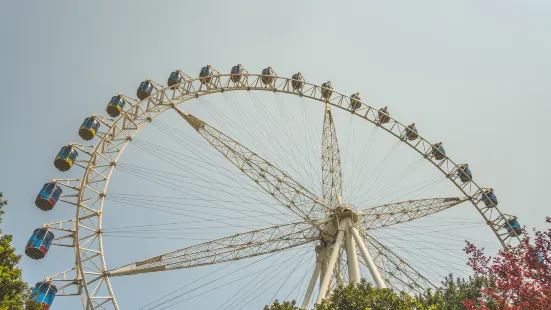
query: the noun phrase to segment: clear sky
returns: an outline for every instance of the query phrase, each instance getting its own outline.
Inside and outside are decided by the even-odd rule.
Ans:
[[[518,216],[523,226],[544,228],[544,217],[551,214],[545,199],[551,172],[546,160],[550,151],[546,140],[551,112],[549,86],[551,82],[551,4],[547,1],[269,1],[130,1],[58,2],[0,0],[0,84],[3,90],[0,118],[0,190],[9,201],[3,224],[4,232],[14,234],[14,245],[22,252],[27,238],[40,224],[71,218],[75,212],[65,205],[45,214],[32,203],[43,182],[64,176],[53,167],[53,159],[60,147],[70,141],[80,141],[76,132],[83,119],[93,113],[102,114],[110,97],[120,92],[133,96],[139,83],[147,77],[164,84],[169,73],[178,68],[194,77],[206,63],[224,73],[239,62],[252,73],[270,65],[283,77],[301,71],[309,82],[320,83],[330,79],[335,88],[345,93],[361,92],[362,98],[375,107],[388,105],[393,116],[405,123],[416,122],[424,138],[444,142],[448,153],[456,162],[468,162],[478,183],[495,189],[502,211]],[[317,171],[319,147],[314,140],[295,144],[306,127],[319,134],[322,120],[321,107],[305,106],[306,118],[283,137],[267,136],[262,144],[255,139],[255,125],[244,122],[252,132],[240,133],[234,123],[224,123],[220,115],[232,117],[227,98],[221,96],[190,104],[189,109],[239,138],[278,164],[290,164],[276,153],[286,148],[299,161],[300,179],[318,189]],[[271,274],[266,280],[249,278],[171,306],[216,309],[240,290],[258,298],[231,305],[238,309],[259,309],[274,298],[294,298],[294,284],[306,276],[311,262],[304,254],[288,253],[280,257],[272,257],[225,279],[230,281],[285,261],[282,270],[296,271],[296,282],[283,280],[257,292],[248,289],[276,279],[282,272]],[[393,151],[394,141],[381,132],[377,133],[372,166],[356,176],[354,168],[373,129],[346,114],[335,115],[342,145],[345,185],[381,172],[382,178],[372,178],[384,185],[420,158],[409,149],[400,147],[382,174],[385,156]],[[443,213],[423,226],[434,225],[434,230],[418,234],[417,242],[381,232],[382,242],[400,242],[405,255],[417,252],[419,267],[433,264],[422,253],[450,259],[450,264],[463,271],[460,240],[475,235],[483,241],[496,243],[489,229],[477,227],[476,233],[461,230],[461,218],[478,219],[472,206],[464,204],[462,211]],[[203,225],[198,238],[184,225],[167,234],[130,231],[131,238],[120,232],[106,238],[107,265],[112,268],[173,249],[240,231],[235,225],[216,231],[213,224]],[[114,290],[123,309],[137,309],[184,285],[213,280],[204,276],[222,265],[192,271],[188,270],[113,280]],[[132,208],[137,202],[122,198],[106,203],[105,228],[165,223],[175,217],[182,222],[186,216],[169,215],[142,208]],[[25,280],[32,283],[70,267],[73,255],[69,249],[53,248],[48,258],[37,262],[25,257],[21,262]],[[175,197],[175,193],[124,172],[115,173],[109,192]],[[174,169],[138,147],[130,146],[122,159],[123,163],[163,171]],[[146,142],[184,152],[190,151],[157,128],[147,128],[139,138]],[[282,96],[284,103],[267,94],[257,96],[276,117],[283,117],[277,103],[297,113],[299,98]],[[438,176],[430,165],[421,165],[397,190]],[[386,201],[363,196],[367,192],[352,186],[348,190],[351,203],[382,203]],[[172,112],[158,120],[192,136],[193,132]],[[438,193],[435,187],[404,199],[456,194],[449,186]],[[79,303],[77,298],[57,298],[53,309],[75,309]],[[248,95],[230,95],[253,115],[257,113]],[[445,234],[440,227],[453,224],[459,229],[455,239],[431,239]],[[242,261],[227,268],[235,270],[246,265]],[[459,258],[451,259],[452,242]],[[216,213],[212,206],[203,201],[203,208]],[[446,274],[444,266],[432,280]],[[198,290],[182,297],[187,298],[204,291]],[[401,196],[389,193],[388,201]],[[431,244],[431,252],[419,245]],[[175,203],[176,198],[158,203]],[[211,283],[202,290],[215,289]],[[412,231],[396,230],[403,235]]]

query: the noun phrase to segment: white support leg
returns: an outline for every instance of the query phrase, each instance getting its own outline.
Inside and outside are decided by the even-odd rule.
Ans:
[[[319,304],[324,299],[327,294],[329,287],[330,282],[333,274],[337,259],[342,243],[344,236],[344,230],[340,229],[338,232],[329,260],[326,271],[322,279],[318,297],[317,296],[316,303]]]
[[[352,235],[351,230],[353,227],[351,219],[347,218],[348,225],[349,229],[346,230],[345,238],[346,246],[347,259],[349,282],[352,283],[360,283],[360,273],[357,255],[356,248],[356,243]]]
[[[335,277],[337,281],[337,285],[340,286],[344,286],[344,284],[343,279],[341,274],[340,265],[341,257],[339,257],[337,261],[337,263],[335,273]]]
[[[352,226],[350,230],[361,252],[365,262],[378,288],[385,288],[387,287],[380,274],[379,271],[375,265],[372,258],[356,228]]]
[[[325,260],[324,261],[324,257],[326,254],[326,248],[324,247],[316,247],[316,264],[310,281],[308,287],[307,291],[302,304],[301,309],[305,309],[307,308],[310,301],[313,290],[320,274],[321,268],[322,268],[322,264]]]
[[[320,251],[319,255],[321,259],[320,279],[319,283],[319,287],[321,290],[321,280],[324,276],[325,272],[326,274],[328,259],[329,251],[329,247],[327,246],[323,246]]]

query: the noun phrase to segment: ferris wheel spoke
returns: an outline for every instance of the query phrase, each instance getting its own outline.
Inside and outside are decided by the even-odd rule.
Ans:
[[[117,276],[190,268],[233,261],[281,251],[309,243],[319,239],[319,231],[307,222],[301,222],[277,226],[256,230],[206,242],[170,252],[112,270],[107,273],[110,277]]]
[[[235,140],[231,138],[199,119],[175,106],[175,110],[202,136],[217,150],[229,160],[246,175],[254,181],[263,189],[290,210],[304,220],[310,223],[316,227],[319,225],[315,220],[324,218],[329,209],[320,199],[309,190],[269,162]]]
[[[455,206],[469,200],[467,197],[450,197],[446,198],[435,198],[397,202],[369,208],[358,211],[359,221],[358,225],[363,229],[372,229],[380,227],[384,227],[410,221],[437,213]]]
[[[397,291],[404,291],[408,293],[414,292],[420,294],[425,293],[429,288],[435,290],[436,286],[399,256],[384,245],[371,236],[367,236],[365,233],[361,232],[362,236],[366,240],[366,244],[370,249],[370,253],[372,254],[374,263],[381,272],[384,279],[391,287]],[[365,267],[365,264],[362,260],[361,262]]]
[[[331,208],[337,207],[342,199],[342,171],[340,158],[340,154],[336,132],[336,131],[330,106],[327,102],[325,112],[322,136],[322,186],[323,198]]]

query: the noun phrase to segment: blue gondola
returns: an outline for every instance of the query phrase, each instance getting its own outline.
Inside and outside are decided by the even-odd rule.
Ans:
[[[522,229],[516,217],[514,217],[506,221],[506,223],[504,226],[510,236],[520,236],[522,233]]]
[[[470,169],[469,168],[468,164],[462,164],[464,165],[459,165],[457,173],[458,176],[463,183],[465,183],[471,180],[472,180],[472,174]]]
[[[390,115],[388,111],[388,107],[386,105],[385,107],[379,110],[378,113],[379,123],[382,124],[388,123],[390,120]]]
[[[239,82],[241,80],[242,76],[242,68],[240,64],[233,66],[231,70],[231,80],[235,83]]]
[[[414,140],[418,138],[419,137],[417,128],[416,127],[414,122],[406,127],[406,132],[405,134],[408,140]]]
[[[350,102],[350,108],[354,111],[361,107],[361,102],[360,93],[358,92],[350,96],[351,97]]]
[[[446,153],[442,142],[438,142],[440,143],[433,144],[432,149],[432,155],[433,155],[435,160],[441,160],[445,158],[445,155]]]
[[[169,76],[167,83],[168,86],[172,88],[176,85],[180,83],[184,80],[184,78],[180,72],[179,70],[172,72]]]
[[[78,156],[78,152],[76,150],[72,145],[68,145],[61,148],[54,161],[54,166],[58,169],[63,172],[67,171],[71,168],[75,161]]]
[[[543,263],[544,262],[544,258],[542,254],[535,249],[534,248],[530,248],[528,251],[528,253],[531,257],[531,259],[536,259],[539,263]]]
[[[62,188],[54,182],[44,184],[35,200],[35,205],[40,209],[44,211],[48,211],[54,208],[60,197],[62,193]]]
[[[86,140],[90,140],[94,138],[100,126],[100,122],[93,116],[92,116],[85,119],[79,129],[79,135],[82,139]]]
[[[39,228],[34,231],[27,244],[25,250],[26,255],[33,259],[41,259],[45,257],[54,239],[54,234],[45,228]]]
[[[299,72],[297,73],[292,75],[292,80],[291,84],[293,89],[296,90],[301,90],[304,85],[304,79],[301,73]]]
[[[200,71],[200,75],[199,75],[201,79],[200,79],[202,84],[205,84],[210,82],[212,78],[213,74],[212,70],[210,65],[206,65],[208,66],[202,68]]]
[[[274,79],[275,73],[272,68],[273,67],[268,66],[268,67],[262,70],[262,76],[261,80],[263,84],[270,84],[272,83]]]
[[[493,189],[488,189],[490,190],[486,190],[484,194],[482,196],[482,201],[485,203],[486,207],[492,208],[498,205],[498,202],[497,197],[494,192]]]
[[[327,100],[331,97],[332,93],[332,89],[333,89],[331,84],[330,81],[326,81],[328,82],[323,83],[321,87],[321,94],[323,98]]]
[[[116,95],[118,96],[113,96],[107,106],[106,112],[112,117],[118,117],[121,113],[126,103],[124,99],[123,99],[121,95]]]
[[[56,286],[51,283],[47,282],[38,282],[35,286],[30,296],[31,299],[36,301],[41,304],[43,310],[49,310],[52,305],[58,290],[57,290]]]
[[[141,82],[138,88],[136,93],[137,97],[141,100],[143,100],[150,96],[153,92],[154,88],[153,83],[148,80],[144,80],[146,81]]]

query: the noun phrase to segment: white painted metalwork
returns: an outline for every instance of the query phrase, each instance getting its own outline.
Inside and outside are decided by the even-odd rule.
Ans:
[[[71,143],[81,154],[73,166],[83,168],[82,178],[55,181],[68,189],[59,201],[75,206],[75,219],[43,225],[61,232],[53,244],[74,249],[76,266],[46,279],[61,283],[59,295],[80,295],[85,309],[119,309],[110,281],[110,277],[169,270],[226,262],[280,251],[308,243],[318,243],[316,263],[303,303],[304,308],[309,304],[316,282],[320,279],[318,303],[326,297],[335,271],[340,250],[344,244],[347,254],[348,282],[358,282],[359,268],[355,247],[359,250],[376,283],[380,287],[402,284],[417,292],[433,285],[427,279],[377,240],[362,234],[367,230],[409,221],[439,212],[468,200],[473,204],[505,248],[518,244],[519,238],[504,228],[510,216],[502,213],[495,205],[486,206],[482,200],[486,192],[472,180],[460,182],[457,172],[460,167],[446,155],[442,161],[434,158],[432,143],[420,136],[414,140],[407,140],[408,127],[389,116],[387,123],[381,123],[377,109],[334,90],[330,94],[322,92],[322,87],[305,81],[273,75],[269,79],[259,74],[252,74],[243,69],[238,79],[235,74],[221,74],[216,71],[208,83],[200,78],[192,78],[180,72],[184,78],[181,83],[167,88],[149,79],[154,86],[156,92],[142,101],[120,94],[127,103],[119,117],[113,118],[95,116],[102,125],[96,144]],[[157,116],[170,109],[176,111],[203,137],[218,151],[282,205],[292,211],[301,222],[258,230],[192,246],[109,270],[105,263],[102,234],[102,214],[109,181],[121,155],[134,136]],[[189,100],[227,91],[266,91],[295,95],[321,102],[326,106],[322,142],[322,198],[240,143],[180,108],[181,104]],[[379,127],[416,151],[438,169],[465,195],[461,198],[437,198],[394,203],[356,211],[352,207],[343,205],[341,161],[331,107],[342,109]]]
[[[371,255],[367,249],[356,228],[354,227],[350,227],[350,231],[360,250],[365,263],[369,270],[378,288],[386,288],[386,285],[382,278],[378,269],[373,260]]]

